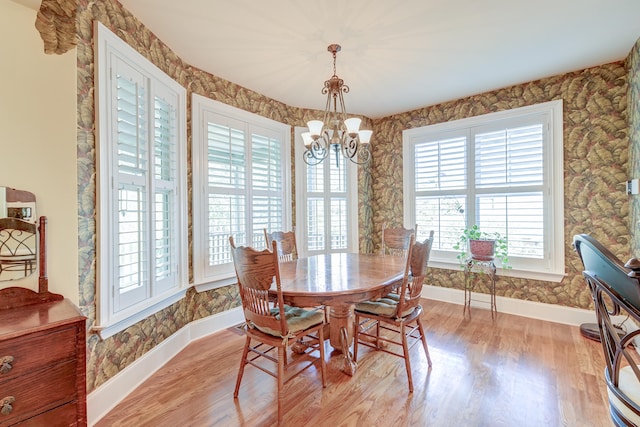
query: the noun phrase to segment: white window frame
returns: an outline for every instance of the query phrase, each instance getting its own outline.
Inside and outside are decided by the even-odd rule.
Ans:
[[[404,200],[404,223],[414,225],[416,220],[415,205],[415,161],[414,152],[416,144],[440,134],[464,130],[489,124],[499,120],[516,120],[520,117],[533,114],[546,114],[547,120],[545,135],[543,160],[544,164],[544,231],[546,243],[543,262],[531,263],[525,258],[517,258],[509,256],[510,269],[500,269],[498,274],[547,281],[560,282],[565,275],[564,238],[564,187],[563,164],[563,106],[562,99],[539,104],[433,125],[410,129],[403,131],[403,178]],[[456,258],[457,252],[434,250],[430,257],[430,266],[449,269],[460,269],[459,262]],[[422,224],[418,226],[424,230],[429,228],[429,224]]]
[[[283,207],[282,230],[290,230],[292,226],[291,211],[291,127],[287,125],[241,109],[193,93],[192,100],[192,132],[193,136],[192,151],[193,195],[193,265],[194,283],[198,292],[237,283],[233,262],[211,266],[206,261],[208,257],[207,245],[208,241],[208,212],[207,199],[209,192],[207,179],[208,175],[207,164],[208,152],[207,129],[207,116],[222,116],[242,126],[246,137],[250,137],[252,129],[263,129],[276,136],[282,143],[282,195]],[[251,217],[250,198],[255,194],[250,184],[251,177],[244,192],[247,196],[247,217]],[[247,148],[247,160],[250,165],[250,152]],[[246,174],[250,174],[248,165]],[[250,221],[246,225],[250,229]]]
[[[186,90],[100,23],[96,21],[94,27],[95,41],[96,68],[97,150],[97,269],[96,324],[93,329],[100,333],[102,338],[106,338],[169,306],[184,297],[188,285],[186,175]],[[153,219],[152,199],[154,186],[153,173],[153,163],[149,162],[147,172],[148,179],[143,180],[149,203],[147,219],[149,237],[145,242],[148,248],[149,284],[140,289],[143,299],[127,307],[119,308],[117,303],[119,270],[117,249],[118,235],[118,205],[117,130],[115,109],[115,73],[113,69],[116,63],[124,64],[139,75],[149,91],[146,98],[149,107],[147,121],[149,139],[147,145],[153,146],[153,100],[160,97],[175,107],[175,140],[176,150],[174,188],[176,204],[171,225],[175,233],[175,248],[176,275],[172,274],[170,279],[157,282],[153,276],[153,235],[151,226]],[[127,300],[125,294],[119,301]]]
[[[297,222],[296,233],[298,252],[300,256],[305,257],[309,255],[307,251],[308,243],[307,228],[304,222],[308,215],[307,208],[307,189],[306,176],[308,165],[304,162],[303,157],[305,149],[301,134],[308,129],[305,127],[295,127],[295,158],[296,170],[295,174],[296,192],[296,214]],[[346,252],[357,253],[359,249],[358,209],[358,173],[357,166],[354,162],[347,161],[347,207],[348,211],[347,218],[348,240]],[[312,167],[325,167],[328,172],[326,163],[334,160],[334,154],[332,150],[326,159],[320,164]],[[333,250],[326,248],[324,253],[330,253],[345,252],[345,250]],[[328,186],[324,185],[327,192]],[[324,229],[329,230],[328,225]],[[325,204],[328,209],[328,203]]]

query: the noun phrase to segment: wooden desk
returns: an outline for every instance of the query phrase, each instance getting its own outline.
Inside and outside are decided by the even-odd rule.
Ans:
[[[280,271],[283,296],[287,304],[304,307],[323,305],[330,306],[330,343],[335,349],[343,352],[346,358],[344,371],[352,376],[356,366],[348,349],[353,341],[354,303],[384,296],[400,283],[406,263],[405,259],[399,256],[343,253],[338,254],[319,255],[281,263]]]

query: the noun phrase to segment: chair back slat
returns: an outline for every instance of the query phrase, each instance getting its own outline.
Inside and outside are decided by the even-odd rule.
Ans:
[[[434,238],[434,231],[431,230],[427,239],[423,242],[415,242],[415,237],[413,234],[410,239],[410,244],[407,256],[407,262],[402,285],[400,292],[400,299],[396,315],[397,317],[401,317],[418,306],[420,301],[422,290],[426,276],[429,258]]]
[[[269,233],[265,227],[264,231],[266,244],[267,248],[271,248],[273,240],[277,243],[277,253],[280,261],[289,261],[297,259],[298,255],[295,235],[295,231],[276,231]]]
[[[285,316],[280,316],[279,320],[270,313],[271,308],[279,308],[280,313],[284,313],[284,303],[282,294],[278,258],[276,252],[276,243],[272,241],[272,248],[259,251],[251,247],[240,246],[236,248],[232,235],[229,239],[232,250],[232,256],[237,276],[245,319],[248,323],[278,331],[285,337],[288,333],[288,328]],[[275,305],[269,291],[275,283],[276,296]]]
[[[403,227],[387,228],[386,223],[382,227],[382,248],[381,253],[384,254],[399,256],[407,256],[410,243],[411,235],[414,235],[417,231],[417,223],[413,229],[408,229]]]

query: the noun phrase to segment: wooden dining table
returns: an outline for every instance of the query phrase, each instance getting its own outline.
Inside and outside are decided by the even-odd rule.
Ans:
[[[280,263],[280,271],[282,290],[285,303],[301,307],[310,307],[324,305],[329,307],[329,326],[330,344],[345,356],[344,372],[350,375],[354,374],[357,366],[351,355],[349,349],[353,341],[354,323],[354,305],[359,302],[384,296],[401,283],[406,263],[405,259],[399,256],[349,253],[336,253],[311,256]]]

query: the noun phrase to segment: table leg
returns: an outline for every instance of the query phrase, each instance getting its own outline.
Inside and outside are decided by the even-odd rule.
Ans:
[[[330,344],[335,350],[343,353],[344,359],[344,363],[342,371],[351,376],[355,374],[357,365],[350,350],[351,345],[353,342],[353,328],[354,322],[353,305],[337,305],[330,308]]]

